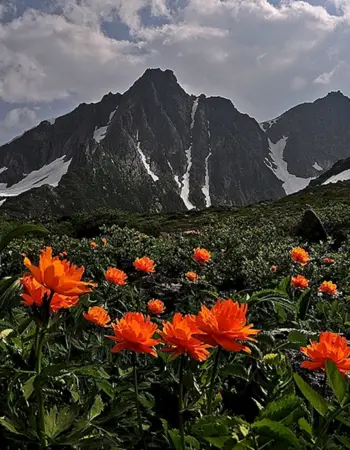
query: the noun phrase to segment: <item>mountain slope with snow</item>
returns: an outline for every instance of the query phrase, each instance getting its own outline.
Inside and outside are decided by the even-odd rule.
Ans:
[[[45,121],[0,148],[0,210],[22,215],[39,216],[45,214],[69,215],[73,212],[99,207],[105,207],[144,213],[150,213],[188,210],[220,205],[243,205],[263,200],[276,199],[302,189],[344,155],[350,156],[350,135],[345,124],[350,118],[350,100],[340,94],[334,93],[312,104],[301,105],[268,122],[259,125],[253,118],[239,112],[229,100],[219,97],[193,96],[185,93],[170,70],[149,69],[125,94],[108,94],[98,103],[80,105],[69,114]]]

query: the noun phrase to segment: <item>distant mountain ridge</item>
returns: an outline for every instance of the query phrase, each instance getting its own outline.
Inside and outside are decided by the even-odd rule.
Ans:
[[[297,106],[276,119],[259,125],[253,118],[239,112],[229,100],[219,97],[193,96],[185,93],[171,70],[150,69],[124,94],[106,94],[99,103],[79,105],[73,112],[42,123],[0,148],[0,199],[1,209],[12,213],[34,217],[44,214],[62,215],[103,206],[129,211],[149,213],[186,210],[221,205],[242,205],[262,200],[278,198],[301,189],[340,159],[350,156],[350,132],[345,125],[350,118],[350,100],[339,93],[332,93],[316,102]]]

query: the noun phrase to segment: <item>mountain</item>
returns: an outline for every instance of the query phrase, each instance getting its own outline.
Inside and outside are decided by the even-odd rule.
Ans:
[[[335,184],[339,182],[343,182],[342,183],[350,181],[350,157],[345,159],[341,160],[336,163],[328,170],[322,173],[317,179],[313,180],[310,184],[310,188],[317,186]],[[350,187],[350,182],[346,184]]]
[[[295,107],[273,120],[262,123],[261,127],[266,133],[273,156],[277,165],[275,172],[277,177],[282,180],[287,195],[305,187],[315,178],[330,168],[339,160],[350,156],[350,100],[339,91],[329,93],[326,97],[319,99],[312,103],[305,103]],[[289,164],[283,164],[282,159]]]
[[[98,103],[82,104],[69,114],[42,123],[0,148],[0,199],[1,209],[10,213],[35,217],[45,214],[69,215],[73,212],[104,207],[143,213],[179,211],[218,205],[237,206],[268,199],[276,199],[305,187],[309,181],[340,159],[350,155],[346,148],[346,142],[350,143],[350,134],[345,125],[350,115],[350,100],[336,92],[311,104],[299,105],[276,119],[259,125],[253,118],[239,112],[229,100],[218,97],[195,96],[185,93],[171,70],[150,69],[124,94],[107,94]]]

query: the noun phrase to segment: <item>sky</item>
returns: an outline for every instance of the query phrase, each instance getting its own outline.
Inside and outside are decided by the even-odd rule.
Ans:
[[[297,104],[324,96],[330,91],[339,90],[350,97],[350,0],[65,0],[0,0],[0,144],[4,143],[43,120],[56,117],[70,111],[81,102],[97,102],[108,92],[125,92],[149,66],[173,70],[180,84],[190,94],[220,95],[231,99],[236,108],[260,121],[271,119]]]

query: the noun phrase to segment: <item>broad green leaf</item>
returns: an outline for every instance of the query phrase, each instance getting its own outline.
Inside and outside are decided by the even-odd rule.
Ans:
[[[307,312],[309,308],[309,306],[311,295],[311,290],[305,290],[299,297],[297,302],[296,307],[298,314],[298,318],[302,320],[305,320]]]
[[[291,276],[288,276],[283,279],[278,288],[278,292],[279,291],[285,294],[288,294],[288,289],[290,285]]]
[[[220,370],[221,373],[234,376],[235,377],[241,378],[248,381],[249,379],[249,373],[247,369],[242,365],[236,364],[230,364],[223,366]]]
[[[221,416],[223,417],[204,416],[197,421],[192,427],[192,433],[199,437],[203,437],[228,436],[229,434],[228,418]]]
[[[212,437],[205,437],[204,439],[211,444],[216,448],[221,449],[223,449],[225,444],[230,437],[231,436],[216,436]]]
[[[13,239],[19,238],[25,236],[26,234],[33,233],[46,234],[50,232],[45,228],[41,226],[30,224],[23,224],[11,230],[0,238],[0,252],[2,252]]]
[[[183,450],[181,440],[179,431],[176,429],[171,429],[173,430],[169,430],[168,433],[169,438],[172,445],[175,450]]]
[[[263,419],[252,424],[251,429],[261,436],[268,437],[273,439],[277,442],[286,445],[290,445],[297,449],[301,448],[298,440],[295,434],[288,428],[280,423],[272,421],[268,419]]]
[[[340,405],[342,405],[344,401],[349,385],[347,378],[339,372],[335,363],[330,360],[326,360],[326,368],[327,378],[330,385]]]
[[[104,392],[113,400],[115,397],[115,392],[113,387],[111,383],[108,381],[104,379],[100,379],[102,380],[97,380],[96,383],[99,389],[100,389]]]
[[[303,380],[299,374],[294,373],[293,376],[296,383],[298,387],[302,393],[314,408],[318,411],[320,415],[325,416],[329,408],[329,403],[319,394],[310,386]]]
[[[298,424],[300,428],[301,429],[308,434],[311,439],[313,436],[313,432],[312,427],[307,421],[304,417],[303,417],[298,420]]]
[[[299,418],[305,415],[305,411],[303,408],[303,403],[301,399],[293,395],[289,395],[269,403],[261,412],[259,416],[260,419],[266,418],[277,422],[281,422],[287,425],[291,425],[295,423]]]
[[[55,405],[50,410],[45,416],[44,420],[45,424],[45,432],[47,436],[51,438],[54,437],[56,431],[57,425],[56,427],[57,411],[57,406]]]
[[[185,436],[185,442],[189,445],[191,449],[195,449],[200,450],[200,444],[197,439],[192,436]]]
[[[1,425],[7,429],[9,431],[15,434],[19,434],[20,435],[24,433],[21,433],[19,425],[13,421],[8,419],[4,417],[0,417],[0,425]]]
[[[95,399],[95,400],[89,412],[88,418],[90,421],[100,415],[104,408],[104,404],[100,396],[98,395]]]
[[[301,346],[306,346],[308,341],[307,334],[303,333],[302,332],[297,330],[292,330],[288,335],[288,341],[292,343],[296,343]]]
[[[76,415],[75,410],[69,407],[65,407],[58,411],[56,405],[50,409],[49,413],[45,417],[45,431],[47,436],[53,439],[61,433],[69,428],[72,424],[75,419]]]
[[[74,373],[78,375],[90,376],[96,378],[109,379],[110,377],[106,371],[101,367],[94,365],[90,365],[92,366],[86,366],[75,368],[71,370]]]
[[[28,400],[33,392],[34,390],[34,381],[36,377],[37,376],[33,376],[30,378],[23,384],[22,389],[24,396],[25,400],[29,401]]]
[[[232,446],[232,450],[254,450],[255,448],[255,444],[252,440],[248,439],[244,439],[238,443],[233,447]]]
[[[336,436],[337,440],[342,443],[345,447],[346,449],[350,449],[350,437],[344,436]]]

